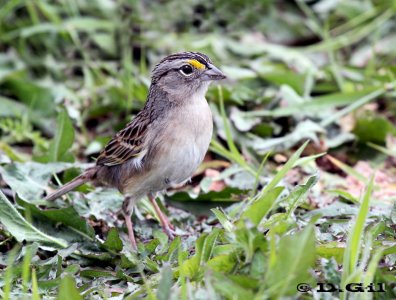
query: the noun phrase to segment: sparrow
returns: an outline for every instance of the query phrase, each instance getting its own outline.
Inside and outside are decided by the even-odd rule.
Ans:
[[[108,186],[117,188],[124,196],[122,211],[132,247],[137,249],[131,217],[136,202],[147,195],[154,208],[164,231],[172,239],[174,235],[173,227],[158,205],[155,199],[157,193],[174,186],[179,186],[189,180],[202,161],[208,149],[212,137],[213,123],[211,111],[206,99],[205,95],[211,82],[223,79],[226,77],[212,62],[207,55],[197,52],[183,52],[170,55],[162,59],[154,68],[152,72],[151,82],[145,106],[126,127],[118,132],[105,147],[98,156],[95,166],[87,169],[81,174],[45,198],[48,201],[54,200],[84,183],[91,182],[96,186]]]

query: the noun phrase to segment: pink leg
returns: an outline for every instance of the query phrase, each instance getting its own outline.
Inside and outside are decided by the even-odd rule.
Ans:
[[[131,215],[125,214],[124,213],[125,222],[127,227],[128,233],[129,238],[132,246],[134,250],[137,250],[137,246],[134,234],[132,221],[131,220]]]
[[[166,216],[161,210],[158,205],[155,199],[155,196],[151,194],[148,195],[150,201],[154,207],[155,210],[160,220],[160,222],[164,232],[167,234],[170,239],[173,239],[175,236],[174,227],[170,222]]]

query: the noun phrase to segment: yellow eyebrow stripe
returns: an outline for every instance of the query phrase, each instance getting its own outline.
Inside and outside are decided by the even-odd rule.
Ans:
[[[204,64],[200,63],[199,61],[194,59],[191,59],[187,61],[187,62],[196,68],[202,70],[206,68]]]

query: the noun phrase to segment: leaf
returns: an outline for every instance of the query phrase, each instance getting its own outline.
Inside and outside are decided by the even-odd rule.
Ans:
[[[12,190],[16,192],[21,199],[33,203],[38,202],[42,195],[53,173],[58,173],[73,166],[74,165],[63,163],[56,163],[42,164],[33,162],[21,163],[15,162],[17,163],[10,164],[0,168],[0,172],[5,182],[10,186]]]
[[[76,286],[75,280],[72,276],[68,275],[66,275],[62,280],[60,284],[59,291],[57,299],[60,300],[67,300],[71,299],[76,300],[83,300],[83,299],[78,290]]]
[[[62,161],[66,161],[68,162],[73,161],[73,158],[68,155],[68,151],[71,147],[73,143],[74,139],[74,130],[73,125],[66,110],[64,109],[58,114],[57,123],[57,128],[55,136],[53,140],[50,145],[49,154],[49,161],[55,162]]]
[[[5,87],[10,90],[14,93],[16,97],[28,107],[32,110],[41,115],[45,117],[51,117],[54,113],[55,109],[55,105],[53,99],[52,91],[48,88],[41,86],[29,79],[23,74],[22,75],[18,73],[12,76],[7,77],[4,83]]]
[[[392,125],[386,118],[379,116],[370,115],[366,115],[359,118],[358,119],[353,130],[353,132],[361,143],[365,143],[369,142],[382,144],[385,143],[386,136],[394,130]]]
[[[332,257],[334,257],[338,264],[342,264],[343,257],[345,248],[331,242],[332,243],[322,244],[317,247],[317,254],[321,257],[327,258],[328,259]]]
[[[225,296],[225,299],[255,299],[254,295],[252,291],[241,286],[226,276],[217,272],[213,272],[209,278],[213,286],[217,292],[221,295]]]
[[[218,228],[214,228],[211,233],[202,239],[199,239],[199,241],[197,241],[196,250],[196,255],[199,257],[199,261],[201,266],[209,260],[212,255],[215,245],[217,239],[220,233],[220,229]]]
[[[202,272],[202,266],[211,258],[215,245],[217,238],[220,233],[220,229],[216,228],[209,234],[202,234],[196,242],[195,250],[196,252],[194,256],[187,260],[180,266],[181,270],[180,272],[191,279],[198,279]]]
[[[300,157],[303,151],[306,147],[310,141],[306,141],[302,146],[300,146],[298,150],[294,152],[294,153],[289,159],[286,163],[277,173],[274,177],[262,190],[258,195],[258,198],[262,197],[262,195],[263,195],[272,189],[279,183],[289,170],[293,168]]]
[[[364,183],[367,183],[367,178],[365,177],[353,168],[344,163],[337,159],[329,155],[326,155],[326,156],[329,160],[332,163],[343,171],[350,176],[351,176]]]
[[[242,221],[246,218],[250,219],[250,220],[255,226],[259,225],[261,221],[271,208],[276,200],[284,189],[284,187],[275,187],[266,193],[261,195],[261,197],[251,204],[243,213],[240,218],[240,221]]]
[[[260,118],[248,117],[245,116],[242,111],[235,107],[231,107],[230,115],[229,117],[235,126],[239,131],[246,132],[250,130],[256,125],[260,124]]]
[[[66,226],[69,232],[64,238],[71,241],[80,241],[82,236],[86,240],[94,240],[95,234],[94,229],[88,224],[86,220],[79,216],[76,210],[72,207],[63,208],[59,209],[50,209],[42,210],[38,208],[34,205],[26,202],[21,204],[22,200],[17,203],[29,209],[33,217],[38,218],[45,224],[51,223],[56,224],[60,223]],[[60,235],[62,235],[60,228],[57,227]],[[74,233],[78,234],[77,238],[73,237]],[[49,229],[47,226],[45,229]],[[38,223],[36,226],[38,227]]]
[[[265,73],[264,72],[260,74],[262,78],[278,85],[286,85],[290,87],[292,89],[296,91],[301,95],[304,91],[303,90],[305,79],[306,76],[303,74],[297,74],[293,72],[287,71],[289,70],[285,70],[283,71],[276,71],[274,72],[272,71]]]
[[[7,199],[4,194],[0,190],[0,221],[13,236],[20,242],[26,241],[33,242],[39,242],[52,245],[56,245],[63,248],[67,248],[67,244],[64,240],[52,237],[42,232],[26,221],[22,216],[15,208]]]
[[[325,127],[331,124],[345,115],[353,111],[367,103],[376,99],[383,94],[386,90],[385,88],[380,88],[368,94],[363,96],[356,101],[350,104],[344,108],[329,116],[325,119],[321,121],[320,125],[324,127]]]
[[[0,96],[0,117],[21,117],[27,115],[30,122],[38,127],[43,131],[50,134],[53,134],[53,131],[51,127],[52,123],[52,120],[45,116],[45,112],[38,110],[34,110],[29,107],[23,103],[14,101],[5,97]]]
[[[113,213],[117,213],[121,209],[124,198],[119,192],[118,190],[111,188],[96,188],[95,190],[85,195],[87,202],[79,202],[75,204],[75,207],[81,216],[88,218],[94,216],[98,220],[104,220],[110,226],[115,226],[115,220],[112,216]]]
[[[231,253],[232,254],[220,255],[216,256],[209,260],[207,264],[209,268],[217,272],[227,273],[232,271],[232,270],[237,262],[237,258],[235,254]]]
[[[115,272],[105,270],[95,269],[85,269],[80,272],[80,276],[88,278],[95,279],[102,277],[110,278],[114,280],[116,277],[114,273]]]
[[[295,210],[300,203],[306,199],[307,194],[312,187],[317,183],[319,179],[318,176],[311,176],[304,185],[300,185],[294,189],[288,197],[286,201],[289,203],[289,207],[285,218],[289,218],[291,215]]]
[[[309,139],[314,141],[318,141],[317,135],[324,132],[324,129],[316,123],[310,120],[305,120],[299,123],[298,123],[296,127],[292,132],[281,137],[278,137],[265,139],[257,137],[253,138],[250,144],[254,150],[255,150],[260,154],[264,154],[271,150],[272,151],[278,150],[289,149],[301,141]]]
[[[109,232],[106,241],[102,245],[109,249],[118,252],[122,251],[123,247],[123,245],[122,241],[119,236],[118,231],[116,228],[111,228]]]
[[[374,186],[374,178],[372,177],[368,183],[366,191],[364,195],[354,224],[350,234],[348,237],[347,246],[344,253],[344,258],[343,263],[344,269],[342,279],[343,286],[348,283],[348,277],[354,272],[357,267],[359,256],[362,250],[361,247],[363,233],[367,216],[369,212],[370,204],[370,199],[371,199]]]
[[[290,236],[283,236],[280,241],[277,250],[275,260],[269,267],[265,281],[269,291],[268,295],[272,295],[276,294],[280,299],[282,295],[294,295],[296,292],[296,287],[298,283],[306,282],[308,283],[312,281],[312,276],[308,270],[315,264],[315,234],[312,226],[309,226],[302,231]]]
[[[172,270],[170,266],[171,265],[165,264],[161,271],[161,279],[158,286],[157,293],[157,299],[160,300],[169,300],[171,296],[171,289],[173,281],[173,277]]]
[[[350,104],[362,97],[363,97],[374,90],[373,88],[368,88],[362,91],[351,92],[341,93],[334,93],[321,96],[313,97],[310,101],[306,101],[302,103],[297,103],[283,107],[277,108],[273,110],[263,110],[249,111],[244,113],[246,118],[247,117],[270,116],[275,117],[280,117],[297,115],[302,116],[315,116],[324,112],[328,112],[328,111],[337,107],[345,105]]]
[[[36,270],[34,267],[32,270],[32,288],[32,300],[39,300],[41,299],[39,291],[37,279]]]
[[[223,211],[222,211],[217,208],[213,209],[210,210],[215,214],[215,215],[223,227],[223,228],[229,232],[231,232],[234,226],[233,225],[229,220],[227,216],[225,215]]]
[[[396,157],[396,153],[395,149],[391,149],[376,144],[368,142],[367,144],[368,146],[373,148],[389,156]]]

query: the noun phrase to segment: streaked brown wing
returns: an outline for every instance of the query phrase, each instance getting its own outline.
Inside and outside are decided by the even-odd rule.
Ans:
[[[117,133],[115,137],[113,137],[100,154],[97,160],[96,164],[99,165],[113,166],[121,164],[134,157],[136,157],[143,153],[143,144],[146,133],[145,135],[150,119],[144,113],[142,110],[134,119],[132,122],[128,123],[126,127]]]

